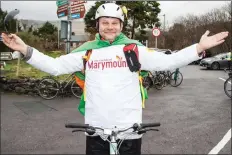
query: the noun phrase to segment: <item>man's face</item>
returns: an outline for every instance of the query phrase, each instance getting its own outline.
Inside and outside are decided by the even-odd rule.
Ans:
[[[115,18],[105,17],[101,17],[99,20],[99,32],[102,37],[106,40],[111,41],[109,42],[113,42],[115,38],[119,35],[122,30],[123,25],[121,23],[119,19]]]

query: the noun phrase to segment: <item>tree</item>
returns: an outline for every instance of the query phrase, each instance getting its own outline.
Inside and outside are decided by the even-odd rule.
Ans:
[[[39,36],[39,37],[47,40],[49,40],[47,41],[54,40],[54,38],[58,37],[53,34],[56,34],[57,30],[57,26],[56,28],[54,25],[47,21],[43,26],[33,31],[33,35]]]
[[[127,35],[130,35],[130,38],[136,39],[140,40],[141,38],[143,39],[147,37],[145,30],[146,28],[151,29],[155,26],[160,26],[159,20],[157,17],[160,12],[159,5],[160,5],[158,2],[154,1],[135,1],[131,2],[123,1],[116,1],[116,4],[124,6],[126,6],[128,10],[128,17],[129,18],[125,19],[123,31],[121,31]],[[86,15],[84,19],[86,27],[85,26],[85,31],[91,34],[91,35],[95,35],[96,32],[97,34],[95,18],[95,13],[97,9],[101,4],[106,3],[103,1],[97,1],[94,6],[91,7],[89,11]],[[135,36],[135,32],[138,31],[140,35],[139,34],[136,38]]]
[[[43,26],[38,29],[39,33],[42,34],[50,34],[50,35],[57,31],[57,27],[54,26],[54,25],[47,21]]]
[[[146,34],[144,30],[147,28],[151,29],[155,26],[158,27],[160,26],[159,19],[157,17],[161,10],[159,8],[159,3],[155,1],[135,1],[131,2],[125,1],[117,1],[116,3],[120,4],[127,7],[128,9],[128,23],[126,28],[129,29],[130,38],[139,40],[142,39],[147,38]],[[135,34],[136,30],[138,31],[140,35],[139,35],[135,38]]]
[[[224,5],[226,6],[220,7],[222,8],[213,9],[206,13],[198,16],[191,14],[186,14],[188,15],[178,17],[173,24],[174,25],[170,27],[165,36],[165,47],[162,43],[161,38],[163,37],[162,34],[159,38],[158,44],[158,48],[164,48],[174,50],[179,50],[185,47],[193,44],[199,42],[200,38],[201,38],[202,34],[204,34],[206,30],[210,30],[210,36],[223,31],[227,31],[231,32],[231,3],[228,3]],[[212,55],[214,55],[218,53],[231,51],[231,33],[228,34],[230,35],[226,38],[224,43],[216,47],[207,50],[207,56]],[[152,37],[148,42],[152,42]]]
[[[33,25],[31,25],[28,30],[29,33],[33,31]]]

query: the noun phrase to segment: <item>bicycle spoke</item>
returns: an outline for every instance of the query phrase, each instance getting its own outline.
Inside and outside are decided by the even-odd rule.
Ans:
[[[51,99],[57,96],[57,95],[59,91],[59,85],[54,79],[50,78],[44,78],[44,80],[43,78],[39,84],[39,94],[42,98],[47,99]]]

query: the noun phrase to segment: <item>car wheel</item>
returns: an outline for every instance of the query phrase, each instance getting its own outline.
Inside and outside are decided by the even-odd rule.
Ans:
[[[218,70],[220,67],[218,62],[214,62],[211,66],[212,69],[214,70]]]

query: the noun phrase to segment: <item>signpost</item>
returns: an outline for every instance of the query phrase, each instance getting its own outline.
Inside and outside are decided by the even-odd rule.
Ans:
[[[66,35],[66,53],[70,53],[70,49],[71,31],[71,24],[72,24],[70,20],[83,18],[85,14],[85,8],[84,3],[88,2],[87,1],[75,0],[57,0],[56,4],[58,8],[57,10],[57,14],[58,18],[65,17],[67,16],[67,23],[63,21],[61,25],[61,33],[65,33]],[[66,28],[62,28],[62,25],[66,26],[64,27]]]
[[[70,5],[71,10],[70,11],[72,19],[79,19],[84,17],[85,12],[85,8],[84,3],[86,3],[86,1],[83,1],[73,0]]]
[[[161,32],[159,29],[160,28],[155,28],[157,27],[153,28],[152,33],[152,34],[155,38],[155,48],[157,48],[157,37],[160,36]]]

